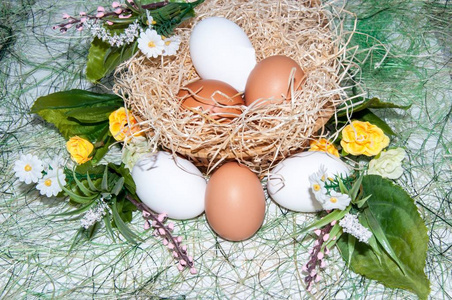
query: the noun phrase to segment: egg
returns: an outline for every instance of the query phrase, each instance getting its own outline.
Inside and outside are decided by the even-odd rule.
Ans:
[[[203,213],[205,208],[204,201],[206,185],[206,181],[201,172],[190,161],[177,157],[176,159],[169,153],[164,151],[160,151],[153,155],[141,158],[134,166],[132,172],[132,177],[136,186],[136,192],[141,201],[156,213],[166,213],[169,218],[182,220],[194,218]]]
[[[319,171],[321,165],[325,166],[328,176],[341,175],[346,176],[350,174],[350,170],[349,166],[336,157],[326,152],[314,151],[309,151],[296,154],[280,162],[273,168],[268,177],[267,186],[267,192],[272,199],[281,206],[292,211],[303,212],[314,212],[322,210],[320,203],[316,200],[314,195],[310,188],[309,176],[314,173]]]
[[[248,106],[257,101],[263,104],[268,103],[279,103],[285,99],[291,99],[291,87],[295,91],[300,89],[305,78],[305,73],[296,61],[286,56],[280,55],[274,55],[266,58],[259,62],[253,69],[249,75],[246,85],[244,94],[246,105]],[[261,100],[273,98],[265,102]],[[290,82],[293,78],[293,84]]]
[[[210,227],[221,237],[227,240],[234,241],[241,241],[249,238],[255,234],[262,225],[265,215],[265,195],[259,178],[247,167],[236,162],[228,162],[216,170],[208,181],[205,199],[205,214]]]
[[[254,48],[245,32],[235,23],[225,18],[219,17],[211,17],[203,20],[196,24],[191,33],[189,42],[190,54],[194,68],[202,79],[213,79],[223,81],[229,84],[240,92],[243,92],[249,74],[256,64],[256,57]]]
[[[182,107],[187,108],[201,108],[202,111],[206,111],[210,114],[212,118],[217,120],[223,118],[229,119],[229,121],[233,118],[241,114],[240,105],[244,105],[244,101],[239,92],[230,85],[221,81],[215,80],[198,80],[187,85],[179,91],[177,95],[182,100]],[[228,107],[230,106],[237,106],[235,107]]]

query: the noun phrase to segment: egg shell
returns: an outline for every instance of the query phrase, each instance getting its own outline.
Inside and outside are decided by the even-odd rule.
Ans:
[[[132,171],[132,177],[136,185],[136,192],[142,202],[147,205],[150,209],[157,213],[166,213],[169,218],[184,220],[193,218],[203,213],[205,205],[204,201],[206,185],[206,181],[201,172],[189,161],[178,157],[176,159],[169,153],[164,151],[160,151],[153,155],[141,158],[135,165]]]
[[[211,17],[203,20],[196,24],[191,33],[189,44],[191,58],[195,69],[202,79],[213,79],[223,81],[229,84],[240,92],[244,91],[246,82],[249,74],[256,64],[256,57],[254,48],[245,32],[235,23],[225,18],[219,17]]]
[[[287,100],[291,98],[291,79],[293,75],[293,91],[300,90],[305,77],[305,73],[295,60],[283,55],[276,55],[265,58],[256,65],[250,73],[247,81],[244,96],[247,107],[256,101],[263,103],[280,103],[283,99]],[[270,101],[265,102],[261,101],[271,98],[275,99]],[[293,69],[296,71],[292,76]]]
[[[265,195],[259,178],[247,167],[234,162],[230,162],[225,164],[215,171],[209,180],[207,185],[205,201],[206,211],[205,211],[207,220],[212,229],[221,237],[227,240],[234,241],[241,241],[249,238],[255,234],[262,225],[265,215]]]
[[[179,91],[177,95],[182,100],[182,107],[187,108],[196,108],[200,107],[202,111],[206,111],[210,112],[213,119],[228,118],[230,119],[236,117],[242,113],[240,107],[235,108],[230,106],[237,106],[244,105],[244,101],[239,92],[230,85],[224,82],[217,80],[198,80],[187,85]]]
[[[320,203],[316,200],[314,195],[310,188],[309,176],[314,173],[319,171],[320,166],[324,165],[327,171],[328,176],[332,176],[340,174],[345,176],[350,174],[350,170],[349,166],[336,157],[326,152],[314,151],[309,151],[296,154],[278,163],[273,169],[268,177],[267,188],[267,192],[272,199],[281,206],[287,209],[299,212],[314,212],[322,210]]]

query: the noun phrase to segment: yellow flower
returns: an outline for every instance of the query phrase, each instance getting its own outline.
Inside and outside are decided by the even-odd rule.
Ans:
[[[342,132],[342,136],[341,145],[346,152],[355,155],[359,155],[374,156],[380,153],[383,149],[389,145],[389,137],[384,134],[382,130],[378,127],[368,122],[357,121],[353,121],[352,123],[344,128]]]
[[[134,118],[130,112],[126,111],[124,107],[121,107],[109,115],[109,128],[112,135],[117,141],[124,141],[125,137],[144,135],[141,133],[137,133],[140,129],[135,118]]]
[[[92,157],[89,157],[92,152],[94,148],[93,144],[87,140],[77,136],[74,136],[69,139],[66,144],[67,151],[70,153],[72,159],[79,164],[82,164],[92,159]]]
[[[339,157],[339,153],[335,146],[329,141],[326,139],[322,138],[318,140],[311,140],[310,143],[310,147],[309,151],[321,151],[329,153],[337,157]]]

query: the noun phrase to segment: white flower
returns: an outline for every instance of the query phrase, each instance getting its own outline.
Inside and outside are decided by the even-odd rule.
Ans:
[[[101,201],[98,206],[87,211],[83,218],[81,220],[81,226],[87,229],[91,226],[95,224],[97,222],[101,221],[104,215],[105,217],[106,213],[106,205],[105,203]]]
[[[393,149],[383,152],[381,152],[379,157],[374,159],[369,162],[368,174],[372,174],[379,175],[391,179],[397,179],[403,174],[402,161],[405,158],[406,154],[405,150],[401,148]]]
[[[169,56],[170,55],[174,55],[178,52],[177,51],[179,48],[181,40],[179,36],[175,35],[168,38],[164,38],[164,46],[163,55]]]
[[[14,168],[15,176],[18,177],[19,181],[24,182],[27,184],[34,183],[38,182],[38,181],[42,176],[43,167],[42,162],[38,157],[30,154],[24,155],[22,154],[19,160],[15,162]]]
[[[358,219],[356,215],[351,214],[347,214],[339,221],[339,225],[343,228],[343,231],[352,235],[357,238],[360,242],[368,243],[368,240],[371,238],[372,234],[368,229],[361,224],[360,224]]]
[[[60,155],[59,155],[57,156],[56,156],[52,159],[44,159],[43,162],[44,171],[53,170],[54,170],[58,169],[66,164],[66,162],[64,158]]]
[[[164,48],[164,42],[161,36],[155,30],[147,29],[147,30],[141,33],[138,39],[138,48],[149,58],[153,57],[154,58],[159,57],[157,56],[162,55]]]
[[[311,185],[311,188],[315,196],[318,201],[322,201],[318,199],[317,198],[317,197],[321,197],[321,199],[323,199],[323,195],[327,193],[324,182],[327,175],[325,166],[321,165],[318,172],[314,173],[309,176],[309,180]]]
[[[348,206],[351,200],[350,196],[345,194],[340,193],[335,191],[330,191],[329,194],[324,197],[323,202],[321,202],[323,209],[328,210],[336,209],[343,210]]]
[[[57,196],[62,190],[61,186],[64,186],[66,183],[66,176],[61,168],[57,168],[55,169],[49,169],[44,177],[39,180],[36,187],[40,192],[40,194],[48,197]]]

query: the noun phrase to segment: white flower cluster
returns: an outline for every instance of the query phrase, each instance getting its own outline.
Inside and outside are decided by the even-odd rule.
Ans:
[[[22,182],[27,183],[25,184],[37,183],[36,188],[39,190],[40,194],[48,197],[57,196],[62,190],[61,186],[66,185],[66,177],[64,173],[63,166],[65,162],[62,158],[58,156],[52,160],[40,160],[37,156],[30,154],[25,155],[21,154],[20,158],[15,163],[13,169],[17,178]]]
[[[98,22],[91,20],[87,19],[84,23],[85,25],[90,31],[93,36],[98,38],[105,42],[108,42],[111,46],[120,47],[124,45],[132,43],[139,35],[142,31],[142,29],[138,23],[138,21],[134,22],[127,27],[124,32],[118,35],[117,33],[112,34],[104,27]]]
[[[89,210],[86,213],[80,222],[81,226],[87,229],[91,226],[95,224],[97,222],[101,221],[103,217],[107,214],[106,210],[107,206],[103,201],[101,198],[99,203],[96,207]]]
[[[360,242],[369,243],[368,242],[372,235],[371,231],[370,231],[360,223],[356,215],[351,214],[347,214],[339,221],[339,225],[343,228],[343,231],[352,235],[357,238]]]
[[[351,200],[350,196],[345,194],[340,193],[333,190],[328,190],[325,186],[325,182],[332,179],[328,178],[327,172],[325,167],[321,164],[319,171],[313,174],[308,178],[311,184],[311,188],[317,201],[319,201],[323,208],[323,209],[328,210],[336,209],[343,210],[348,206]]]

